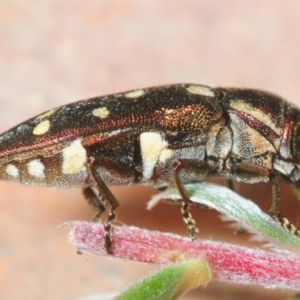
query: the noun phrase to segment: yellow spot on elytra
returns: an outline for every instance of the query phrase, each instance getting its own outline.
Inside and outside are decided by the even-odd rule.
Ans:
[[[56,110],[57,109],[52,109],[36,117],[36,119],[43,119],[43,118],[51,116]]]
[[[137,98],[145,94],[144,90],[136,90],[134,91],[130,91],[132,92],[125,93],[125,97],[128,98],[133,98],[131,99]]]
[[[92,111],[92,115],[96,117],[98,117],[102,119],[107,117],[110,113],[108,109],[105,107],[99,107],[101,108],[97,108]]]
[[[191,85],[186,88],[186,89],[189,93],[196,94],[209,97],[214,97],[215,95],[214,91],[210,88],[206,86],[196,85]]]
[[[44,134],[49,130],[50,126],[50,122],[49,120],[45,120],[43,121],[34,127],[33,132],[34,135],[40,135]]]
[[[62,165],[62,173],[65,174],[76,174],[86,169],[87,156],[85,148],[83,147],[81,143],[81,139],[78,139],[74,141],[67,147],[62,151],[63,160]]]
[[[30,175],[39,179],[44,179],[45,177],[45,172],[44,174],[45,167],[42,162],[38,159],[34,159],[27,164],[27,168],[28,172]]]
[[[167,148],[168,144],[162,137],[160,133],[154,132],[145,132],[140,135],[140,139],[141,151],[143,163],[143,173],[144,179],[148,179],[152,176],[154,168],[158,160],[159,161],[163,162],[173,154]]]
[[[14,178],[18,178],[19,176],[19,172],[18,168],[14,165],[13,164],[9,164],[7,165],[5,170],[8,175],[14,177]]]
[[[173,155],[173,151],[170,149],[163,149],[159,157],[159,162],[162,162],[163,163]]]

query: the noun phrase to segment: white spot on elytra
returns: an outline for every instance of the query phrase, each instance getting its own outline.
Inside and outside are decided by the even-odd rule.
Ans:
[[[50,122],[49,120],[45,120],[43,121],[34,127],[33,132],[34,135],[40,135],[44,134],[49,131],[50,126]]]
[[[196,85],[191,85],[186,88],[186,89],[189,93],[196,94],[209,97],[214,97],[215,95],[214,91],[210,88],[206,86]]]
[[[19,176],[19,172],[18,168],[14,165],[13,164],[9,164],[7,165],[5,170],[8,175],[14,177],[14,178],[18,178]]]
[[[51,116],[56,110],[57,109],[52,109],[36,117],[36,119],[43,119],[43,118]]]
[[[105,107],[99,107],[101,108],[97,108],[92,111],[92,115],[96,117],[98,117],[102,119],[107,117],[110,113],[108,109]]]
[[[43,163],[38,159],[34,159],[27,164],[27,168],[28,172],[30,175],[39,179],[44,179],[45,177],[45,167]]]
[[[67,147],[62,151],[63,160],[62,167],[62,173],[65,174],[76,174],[86,169],[87,156],[85,148],[83,147],[81,143],[81,139],[78,139],[74,141]]]
[[[154,132],[145,132],[140,135],[140,139],[141,151],[143,162],[143,176],[145,180],[151,178],[155,166],[158,161],[165,162],[169,158],[170,158],[173,152],[169,149],[167,149],[168,143],[162,138],[160,133]]]
[[[125,97],[128,98],[133,98],[131,99],[136,98],[137,98],[145,94],[144,90],[137,90],[133,91],[130,92],[126,93],[125,92]]]

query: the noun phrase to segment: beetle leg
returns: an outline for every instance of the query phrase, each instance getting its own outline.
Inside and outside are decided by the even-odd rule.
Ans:
[[[101,198],[110,206],[109,210],[108,215],[104,223],[104,234],[105,246],[108,253],[111,253],[112,241],[111,235],[112,223],[116,218],[116,208],[120,205],[116,199],[102,179],[98,172],[93,164],[94,162],[94,158],[91,158],[89,164],[87,165],[89,174],[93,183],[92,187],[95,189],[96,193],[95,195],[98,199],[101,204]],[[101,210],[97,215],[101,214]],[[102,207],[99,204],[98,207]]]
[[[273,200],[270,212],[271,217],[282,226],[285,230],[298,237],[300,237],[300,232],[296,227],[296,226],[291,223],[288,219],[283,217],[280,213],[280,205],[281,203],[280,190],[276,174],[274,172],[270,172],[269,178],[272,185],[272,200]]]
[[[190,200],[187,194],[183,185],[180,177],[181,177],[180,173],[185,170],[189,168],[191,168],[194,170],[201,170],[200,172],[204,178],[207,173],[208,168],[206,163],[203,163],[202,167],[201,164],[199,167],[199,162],[196,166],[195,163],[196,162],[192,162],[184,160],[179,160],[176,165],[175,165],[173,174],[174,180],[174,182],[182,199],[182,203],[181,210],[182,218],[187,228],[189,235],[193,241],[194,239],[195,241],[198,230],[196,227],[196,223],[192,216],[190,212]]]
[[[190,201],[181,182],[179,174],[181,167],[182,169],[182,164],[179,162],[177,166],[174,171],[174,181],[182,200],[181,211],[183,221],[185,224],[187,228],[189,234],[192,240],[195,240],[196,238],[197,229],[195,225],[196,225],[196,223],[192,216],[190,212],[190,205],[189,201]]]
[[[227,181],[227,185],[230,190],[235,191],[234,184],[233,180],[232,179],[228,179]]]
[[[270,210],[270,214],[276,221],[276,219],[280,219],[282,218],[280,214],[280,207],[281,201],[280,190],[277,178],[274,172],[270,172],[269,175],[270,180],[272,187],[272,205]]]
[[[85,198],[92,207],[97,210],[97,212],[94,218],[95,221],[99,221],[100,219],[100,217],[105,210],[105,207],[102,202],[97,196],[91,187],[87,187],[83,189],[83,193]]]

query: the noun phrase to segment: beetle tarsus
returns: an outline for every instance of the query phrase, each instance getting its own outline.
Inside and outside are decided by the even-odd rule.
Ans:
[[[196,237],[198,230],[196,227],[196,223],[192,216],[190,212],[190,206],[189,201],[182,200],[181,212],[183,221],[185,224],[187,228],[190,238],[191,238],[193,242],[197,237]]]
[[[300,237],[300,232],[295,225],[290,222],[287,218],[282,218],[283,223],[282,226],[284,228],[289,232],[295,236],[298,237]]]
[[[272,216],[272,217],[276,222],[280,224],[281,228],[282,227],[288,232],[295,236],[300,238],[300,232],[294,224],[290,222],[287,218],[283,217],[279,214],[280,215]]]
[[[116,210],[112,208],[112,209],[109,210],[109,213],[107,218],[104,223],[104,237],[105,245],[106,249],[109,254],[112,254],[112,232],[111,234],[112,228],[112,222],[114,222],[116,218]]]
[[[277,177],[274,172],[270,172],[270,176],[269,177],[272,184],[272,195],[273,201],[272,206],[270,210],[270,214],[273,219],[282,227],[288,232],[297,237],[300,237],[300,232],[295,225],[294,225],[286,218],[281,216],[280,211],[280,207],[281,201],[279,184],[278,183]]]
[[[188,197],[180,179],[180,170],[188,166],[182,161],[178,161],[174,168],[174,172],[173,174],[174,178],[174,182],[182,199],[181,213],[183,221],[187,228],[188,233],[192,240],[192,241],[196,240],[197,236],[198,230],[196,227],[196,223],[192,216],[190,212],[190,201],[189,197]]]

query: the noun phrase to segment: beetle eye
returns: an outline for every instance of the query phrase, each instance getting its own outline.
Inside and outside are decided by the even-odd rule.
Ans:
[[[299,120],[295,123],[293,135],[292,150],[293,157],[298,160],[300,160],[300,120]]]

